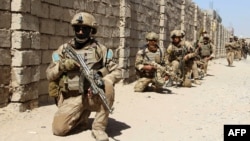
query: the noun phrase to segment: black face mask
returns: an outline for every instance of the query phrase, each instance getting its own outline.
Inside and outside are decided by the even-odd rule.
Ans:
[[[85,39],[90,37],[91,27],[87,26],[74,26],[75,36],[80,39]],[[81,34],[79,33],[81,29],[82,33]]]
[[[87,41],[83,43],[78,43],[80,42],[76,41],[76,38],[74,43],[76,44],[74,44],[76,49],[80,49],[84,47],[85,47],[85,46],[88,42],[90,40],[87,40]]]

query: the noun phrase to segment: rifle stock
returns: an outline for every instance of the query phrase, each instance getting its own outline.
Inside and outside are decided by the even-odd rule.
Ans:
[[[71,47],[67,46],[65,47],[64,48],[63,53],[64,53],[70,57],[70,58],[75,60],[75,61],[79,63],[80,67],[79,65],[81,71],[86,79],[88,80],[91,86],[91,87],[93,94],[98,94],[100,97],[104,105],[108,110],[111,114],[113,110],[113,108],[110,108],[107,101],[104,91],[99,87],[97,85],[95,82],[95,81],[92,74],[91,75],[90,70],[84,61],[84,58],[80,55],[75,52]]]

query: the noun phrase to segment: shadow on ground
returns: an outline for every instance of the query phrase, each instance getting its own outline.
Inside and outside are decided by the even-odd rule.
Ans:
[[[109,137],[113,138],[114,140],[117,140],[115,139],[114,138],[116,136],[118,136],[122,134],[121,131],[127,129],[131,128],[130,126],[123,122],[118,121],[112,118],[109,118],[108,123],[108,125],[106,131]],[[83,128],[85,127],[80,124],[81,125],[79,125],[68,134],[71,135],[72,135],[80,133],[85,131],[86,130],[91,130],[93,121],[94,121],[94,118],[90,118],[89,120],[89,124],[87,129]]]
[[[132,127],[123,122],[118,121],[112,118],[109,118],[108,125],[107,129],[106,130],[107,132],[110,137],[117,141],[117,140],[113,138],[120,135],[121,135],[122,130],[125,130],[130,128]]]

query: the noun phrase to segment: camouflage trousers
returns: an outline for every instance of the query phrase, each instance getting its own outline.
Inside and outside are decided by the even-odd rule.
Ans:
[[[88,118],[91,112],[94,111],[96,112],[95,118],[92,125],[92,130],[100,130],[105,131],[108,121],[109,112],[102,103],[101,98],[97,95],[93,95],[92,97],[88,97],[85,93],[85,95],[81,95],[69,97],[65,99],[63,98],[62,94],[61,94],[58,100],[58,109],[54,116],[52,127],[53,132],[55,135],[62,136],[66,135],[73,129],[80,124],[84,126],[87,126],[88,122]],[[114,87],[112,83],[104,80],[105,86],[105,92],[107,100],[108,103],[110,107],[113,105],[114,99]]]
[[[193,73],[193,77],[196,79],[197,78],[199,78],[198,70],[197,66],[196,61],[192,60],[185,62],[184,72],[185,72],[184,76],[189,77],[190,77],[191,73]],[[173,70],[175,73],[181,73],[181,71],[179,67],[180,66],[180,62],[176,60],[175,60],[171,62]]]
[[[199,78],[198,68],[196,63],[197,62],[193,60],[189,60],[185,62],[185,67],[183,69],[185,70],[180,70],[183,68],[180,68],[180,62],[177,60],[175,60],[171,62],[173,70],[173,71],[177,76],[178,72],[180,75],[183,71],[185,73],[181,75],[183,76],[182,80],[182,86],[186,87],[190,87],[191,85],[191,75],[193,75],[194,80]]]
[[[226,55],[229,67],[230,66],[232,66],[234,58],[234,56],[235,52],[232,50],[227,50]]]
[[[134,87],[134,91],[137,92],[142,92],[146,90],[146,89],[149,85],[151,82],[156,88],[157,89],[163,88],[161,87],[163,86],[165,82],[165,78],[160,77],[156,77],[152,78],[142,77],[143,78],[139,78],[136,82],[135,86]]]
[[[203,61],[202,70],[203,68],[205,75],[207,72],[208,64],[209,60],[205,58],[208,58],[206,57],[202,57],[202,63]]]
[[[236,50],[235,53],[234,59],[242,60],[241,59],[242,55],[241,50]]]

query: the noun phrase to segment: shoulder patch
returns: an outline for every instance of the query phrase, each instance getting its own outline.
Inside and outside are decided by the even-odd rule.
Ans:
[[[58,53],[53,53],[52,58],[54,63],[55,62],[56,62],[60,60],[60,57]]]
[[[106,54],[107,58],[108,59],[112,59],[113,58],[113,54],[112,50],[108,49],[107,56]]]

